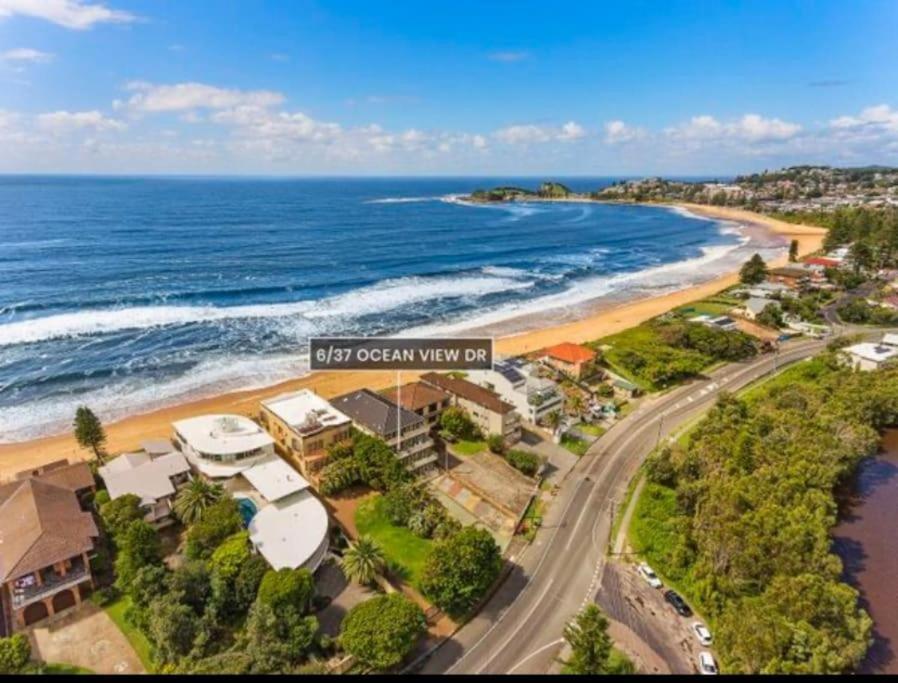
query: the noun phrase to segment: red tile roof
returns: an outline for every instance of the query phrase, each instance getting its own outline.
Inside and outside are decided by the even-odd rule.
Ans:
[[[439,404],[449,399],[449,395],[436,387],[422,382],[412,382],[404,385],[400,388],[399,393],[402,407],[408,410],[417,411],[435,403]],[[397,391],[395,387],[381,392],[383,396],[392,402],[396,403]]]
[[[593,360],[596,356],[596,352],[586,347],[569,342],[565,342],[545,349],[543,353],[546,356],[572,364],[588,362]]]

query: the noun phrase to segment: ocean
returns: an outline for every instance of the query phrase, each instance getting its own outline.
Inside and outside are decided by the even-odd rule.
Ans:
[[[67,430],[77,404],[88,404],[106,420],[224,391],[268,385],[306,372],[307,341],[312,335],[435,334],[482,328],[497,333],[523,316],[539,315],[548,322],[608,298],[634,297],[681,288],[731,268],[754,250],[768,256],[781,246],[737,227],[666,208],[572,203],[521,203],[484,206],[459,203],[458,196],[480,187],[508,184],[536,187],[538,180],[509,178],[369,179],[260,179],[25,177],[0,177],[0,443]],[[576,190],[590,190],[610,184],[610,178],[560,179]]]

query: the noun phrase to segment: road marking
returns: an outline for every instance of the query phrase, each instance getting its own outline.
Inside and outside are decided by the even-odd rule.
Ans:
[[[507,674],[511,674],[526,662],[543,651],[549,648],[564,642],[564,638],[560,638],[539,648],[525,657],[525,658],[521,660],[505,673]]]
[[[475,673],[482,673],[484,669],[490,665],[491,663],[514,638],[520,630],[522,628],[529,623],[529,620],[532,615],[541,604],[543,599],[548,593],[554,583],[554,576],[548,583],[545,588],[526,615],[521,619],[518,625],[509,636],[493,653]]]

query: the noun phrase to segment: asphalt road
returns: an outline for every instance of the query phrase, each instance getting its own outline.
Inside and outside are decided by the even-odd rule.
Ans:
[[[547,672],[561,649],[564,625],[587,603],[594,600],[602,582],[613,511],[623,497],[628,482],[656,443],[708,409],[722,390],[735,391],[785,365],[812,356],[826,347],[823,340],[804,340],[783,345],[778,353],[719,368],[706,378],[645,401],[641,407],[611,428],[578,463],[567,477],[548,512],[536,540],[515,561],[515,569],[475,618],[442,646],[418,670],[422,673],[495,673],[534,674]],[[682,661],[669,662],[672,670],[688,673]]]

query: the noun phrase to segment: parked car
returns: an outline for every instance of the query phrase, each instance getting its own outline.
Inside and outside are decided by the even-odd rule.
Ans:
[[[692,616],[692,611],[685,601],[679,594],[672,590],[669,590],[664,593],[665,600],[673,606],[676,611],[680,616],[687,617]]]
[[[718,675],[718,670],[716,662],[710,652],[702,651],[699,655],[698,662],[699,660],[699,670],[702,675]]]
[[[692,625],[692,630],[699,642],[705,646],[710,646],[712,643],[712,637],[710,632],[704,624],[700,622],[694,622]]]
[[[662,587],[662,583],[651,567],[646,563],[641,563],[638,567],[638,572],[651,587],[658,589]]]

